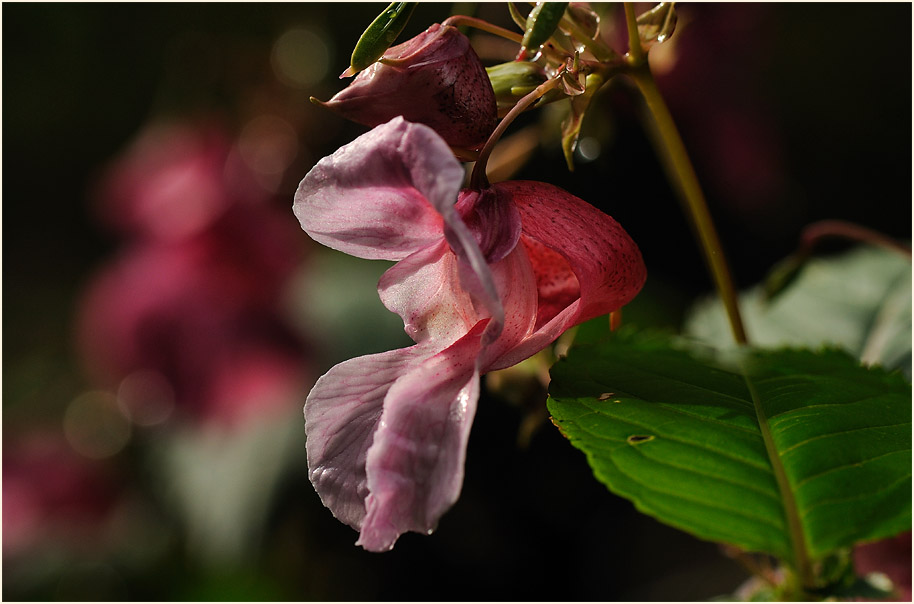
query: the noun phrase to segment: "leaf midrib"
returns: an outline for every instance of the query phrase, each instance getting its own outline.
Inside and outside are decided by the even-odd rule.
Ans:
[[[795,569],[804,585],[813,585],[813,571],[806,545],[806,541],[798,508],[785,468],[776,448],[770,426],[758,392],[747,371],[743,370],[743,376],[753,404],[767,455],[771,464],[775,479],[780,491],[794,560]]]

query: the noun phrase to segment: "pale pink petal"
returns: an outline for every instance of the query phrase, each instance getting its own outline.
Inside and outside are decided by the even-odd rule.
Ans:
[[[460,287],[458,260],[443,237],[437,244],[415,253],[390,268],[379,281],[378,290],[382,301],[388,309],[400,315],[404,322],[405,332],[417,342],[434,341],[436,348],[443,349],[460,339],[480,320],[488,315],[486,308],[476,309],[469,294]]]
[[[365,465],[366,455],[381,417],[384,399],[392,385],[417,358],[418,346],[352,359],[336,366],[318,380],[308,396],[304,409],[307,454],[310,478],[322,501],[338,519],[358,530],[365,515],[365,499],[368,493]]]
[[[293,209],[303,228],[313,239],[327,246],[361,258],[399,260],[439,240],[443,234],[440,208],[453,206],[464,177],[463,169],[445,142],[427,126],[409,123],[399,117],[371,130],[317,163],[301,182],[295,195]]]
[[[479,393],[479,384],[476,360],[485,323],[481,321],[469,334],[449,348],[418,365],[390,388],[384,403],[384,411],[366,461],[369,494],[366,500],[367,514],[362,524],[358,544],[373,552],[390,550],[399,536],[408,530],[428,534],[436,527],[439,518],[458,498],[462,485],[466,447]]]
[[[502,369],[512,366],[544,349],[569,328],[581,322],[578,318],[581,304],[579,283],[566,260],[559,254],[531,239],[522,238],[523,248],[532,266],[537,289],[537,309],[535,326],[524,340],[498,358],[494,358],[486,367],[487,371]]]

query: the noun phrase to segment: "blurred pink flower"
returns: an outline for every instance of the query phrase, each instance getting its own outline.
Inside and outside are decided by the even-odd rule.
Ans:
[[[294,391],[305,382],[304,346],[280,316],[278,308],[280,288],[300,254],[300,247],[289,241],[286,225],[269,207],[232,207],[214,228],[178,245],[135,246],[99,274],[85,296],[78,326],[78,338],[84,361],[97,382],[113,387],[132,372],[154,371],[165,379],[173,391],[178,410],[194,416],[233,423],[252,413],[266,412],[271,405],[286,405],[295,401]]]
[[[396,117],[321,160],[300,183],[293,208],[305,231],[316,241],[354,256],[399,261],[381,277],[378,288],[383,304],[403,318],[406,332],[417,342],[412,347],[356,358],[337,365],[317,381],[304,408],[310,477],[319,495],[336,517],[360,531],[359,544],[371,551],[386,551],[406,531],[429,533],[460,494],[467,441],[479,393],[480,374],[511,366],[543,349],[569,327],[620,308],[638,293],[647,275],[638,248],[617,222],[583,201],[551,185],[534,182],[503,182],[480,191],[460,190],[465,173],[447,145],[431,128]]]
[[[117,161],[102,186],[104,217],[134,237],[112,264],[102,269],[85,293],[77,324],[78,345],[88,371],[99,384],[115,389],[126,377],[140,373],[153,377],[181,415],[234,424],[253,414],[293,405],[307,378],[303,343],[284,318],[280,306],[286,282],[302,260],[304,250],[294,220],[270,204],[271,199],[240,163],[235,165],[228,137],[212,126],[175,125],[149,127],[121,160]]]
[[[65,542],[69,545],[91,547],[97,544],[97,533],[102,524],[109,518],[119,497],[119,484],[110,467],[78,455],[65,441],[62,433],[47,430],[37,430],[10,438],[5,434],[3,449],[3,556],[23,554],[42,544]]]
[[[407,41],[391,48],[384,55],[385,62],[376,62],[358,74],[348,87],[323,104],[348,119],[373,127],[400,116],[411,122],[424,124],[432,128],[450,145],[463,148],[477,148],[483,145],[496,126],[496,106],[495,95],[485,70],[466,37],[454,27],[433,24],[426,31]]]
[[[102,222],[129,236],[165,240],[176,240],[203,231],[228,208],[238,203],[262,203],[268,201],[267,194],[259,185],[238,154],[233,151],[232,140],[214,120],[198,124],[161,122],[150,125],[132,142],[123,155],[108,166],[99,187],[97,211]]]

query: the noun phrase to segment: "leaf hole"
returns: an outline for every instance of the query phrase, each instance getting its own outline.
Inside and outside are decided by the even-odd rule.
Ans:
[[[606,392],[608,393],[603,393],[598,396],[598,401],[606,401],[612,399],[610,402],[615,403],[622,403],[621,399],[615,398],[616,394],[612,392]]]
[[[632,435],[627,438],[627,442],[632,445],[636,445],[653,440],[656,437],[653,435]]]

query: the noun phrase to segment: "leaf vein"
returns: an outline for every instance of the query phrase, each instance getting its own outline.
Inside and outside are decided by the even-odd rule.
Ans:
[[[679,465],[664,461],[648,456],[645,447],[634,447],[637,453],[647,460],[660,465],[664,465],[675,469],[709,479],[726,483],[741,488],[761,494],[773,499],[779,503],[781,497],[775,492],[764,490],[750,483],[741,483],[731,478],[700,471],[694,468]]]
[[[857,462],[847,463],[832,467],[812,475],[805,478],[794,486],[794,490],[797,491],[807,483],[815,479],[833,472],[852,467],[859,467],[882,458],[912,450],[910,449],[901,449],[890,451],[880,455],[862,460]]]
[[[659,493],[673,499],[677,498],[695,504],[718,510],[751,520],[769,526],[778,530],[783,530],[783,525],[773,521],[769,518],[754,515],[746,513],[745,509],[734,509],[721,505],[716,501],[705,501],[694,497],[690,497],[683,494],[658,488],[638,480],[635,476],[624,471],[618,464],[614,464],[617,470],[631,481],[645,489]]]
[[[749,459],[738,457],[726,451],[710,447],[703,443],[696,442],[664,433],[657,435],[671,441],[695,447],[756,469],[771,473],[771,467],[765,464],[758,464]],[[639,423],[630,419],[608,416],[598,411],[592,411],[591,413],[579,416],[578,421],[588,415],[598,415],[606,417],[610,417],[615,420],[632,425],[638,428],[644,428],[653,433],[657,432],[655,426]],[[580,424],[579,428],[590,436],[599,439],[610,439],[606,435],[598,434]]]
[[[742,409],[751,409],[752,405],[751,401],[744,399],[701,385],[688,382],[688,381],[646,369],[641,366],[629,364],[630,367],[634,367],[634,369],[647,375],[663,380],[667,380],[677,384],[684,385],[689,389],[705,391],[715,395],[723,399],[731,400],[736,403],[738,403],[738,407]],[[596,382],[609,386],[600,380],[595,378]],[[733,375],[728,372],[720,371],[729,375]],[[640,398],[644,398],[637,395]]]
[[[867,426],[836,431],[814,436],[798,442],[781,451],[782,458],[797,448],[812,442],[826,438],[843,435],[855,432],[885,428],[898,427],[911,424],[911,422],[904,422],[906,423],[880,425],[876,426]]]
[[[834,499],[820,500],[801,511],[800,518],[805,518],[816,509],[823,506],[839,503],[845,503],[861,499],[870,498],[877,494],[888,491],[905,481],[911,479],[911,474],[909,473],[877,490],[866,490],[853,496],[833,498]]]

